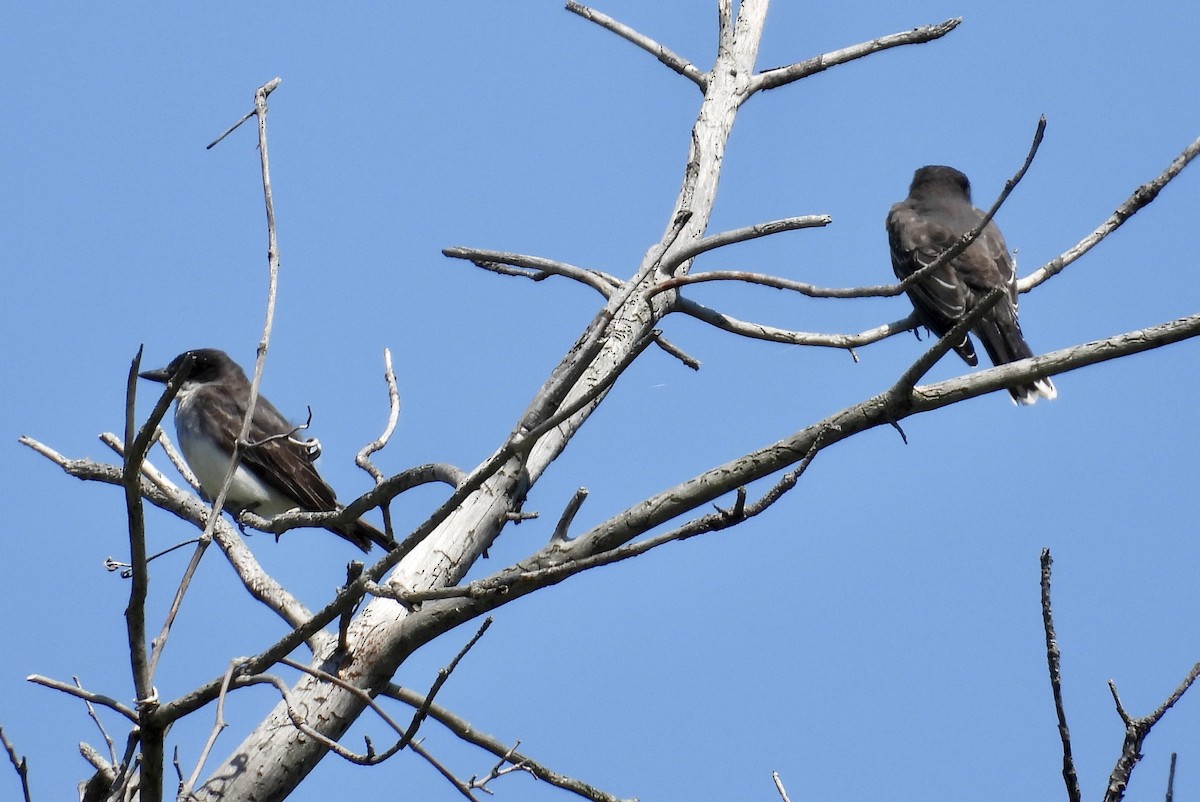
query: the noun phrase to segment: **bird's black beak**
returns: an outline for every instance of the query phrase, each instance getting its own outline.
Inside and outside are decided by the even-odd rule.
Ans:
[[[171,377],[166,368],[161,368],[140,372],[138,375],[142,378],[161,383],[168,383]]]

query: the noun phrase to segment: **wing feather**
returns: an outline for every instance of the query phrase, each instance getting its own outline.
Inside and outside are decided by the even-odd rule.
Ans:
[[[318,474],[306,450],[285,437],[268,438],[289,432],[293,428],[271,403],[260,396],[257,402],[248,437],[249,442],[256,444],[244,449],[242,463],[265,482],[295,501],[303,509],[311,511],[329,511],[337,508],[335,492]],[[234,397],[242,395],[202,387],[197,392],[204,396],[195,400],[216,413],[200,417],[202,428],[214,430],[205,432],[219,442],[233,442],[240,432],[240,425],[246,410],[245,401]]]

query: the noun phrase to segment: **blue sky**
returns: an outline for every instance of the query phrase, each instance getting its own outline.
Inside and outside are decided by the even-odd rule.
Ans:
[[[389,472],[433,460],[469,468],[499,445],[548,372],[594,314],[599,296],[575,283],[506,280],[440,256],[451,244],[523,251],[627,276],[667,224],[700,93],[649,56],[553,3],[473,3],[338,7],[219,3],[193,7],[28,5],[10,14],[3,49],[3,333],[9,378],[1,418],[11,526],[1,545],[0,724],[29,760],[38,799],[63,798],[87,772],[75,744],[101,741],[79,702],[24,682],[37,672],[131,701],[123,615],[129,587],[101,564],[127,551],[122,498],[115,488],[81,484],[15,442],[26,433],[73,457],[113,458],[95,435],[121,429],[126,370],[140,343],[151,367],[190,347],[219,346],[249,366],[262,324],[267,247],[252,127],[207,152],[203,147],[250,107],[254,88],[278,74],[284,82],[271,99],[271,148],[282,260],[279,306],[263,389],[280,409],[299,419],[311,404],[326,478],[348,499],[369,487],[351,457],[386,421],[381,351],[392,348],[404,403],[398,433],[378,462]],[[1038,606],[1038,551],[1052,548],[1066,699],[1085,796],[1100,796],[1123,735],[1105,682],[1114,679],[1130,712],[1148,714],[1200,658],[1196,469],[1200,345],[1193,342],[1058,377],[1059,400],[1017,410],[1000,393],[906,422],[907,447],[893,431],[875,430],[822,453],[793,494],[755,521],[598,571],[505,607],[438,700],[556,770],[640,799],[776,799],[770,771],[779,771],[794,799],[1048,799],[1063,793]],[[836,287],[891,279],[882,219],[920,164],[949,163],[967,172],[985,208],[1020,164],[1040,114],[1050,122],[1038,160],[997,218],[1024,274],[1073,245],[1200,134],[1196,5],[940,2],[778,3],[769,12],[759,66],[777,66],[882,35],[962,15],[964,24],[940,42],[886,52],[756,97],[742,109],[731,139],[711,232],[791,215],[829,213],[835,223],[710,254],[695,269],[750,269]],[[533,491],[528,506],[544,518],[509,529],[473,575],[487,574],[541,547],[576,486],[589,488],[580,530],[710,466],[777,439],[887,386],[923,347],[907,335],[847,354],[742,341],[686,318],[667,319],[665,334],[704,364],[697,374],[650,348]],[[1195,313],[1200,277],[1192,264],[1200,182],[1194,166],[1098,249],[1022,300],[1022,325],[1035,351],[1046,351]],[[164,658],[158,690],[169,699],[278,637],[279,622],[253,606],[215,550],[207,555]],[[906,314],[907,300],[813,301],[761,288],[707,284],[687,295],[739,317],[807,331],[859,331]],[[300,532],[278,544],[260,534],[250,544],[266,567],[313,608],[327,598],[353,553],[328,533]],[[715,43],[715,2],[611,0],[595,6],[708,68]],[[1151,735],[1128,798],[1161,799],[1170,751],[1180,751],[1179,799],[1200,794],[1200,700],[1187,697]],[[409,755],[368,771],[327,758],[296,798],[318,799],[389,787],[417,799],[459,798],[426,764]],[[430,644],[403,667],[396,681],[422,690],[474,631],[466,628]],[[262,688],[236,694],[216,756],[225,756],[276,699]],[[429,725],[426,744],[463,776],[485,773],[494,761]],[[171,556],[155,567],[151,620],[159,621],[186,558]],[[189,771],[213,718],[208,710],[171,732]],[[497,783],[499,799],[570,798],[518,776]],[[192,534],[184,523],[151,511],[150,542],[163,548]],[[412,527],[442,496],[425,489],[397,502],[398,519]],[[346,741],[386,740],[382,724],[365,720]],[[948,379],[966,368],[949,357],[930,376]],[[15,778],[0,768],[0,797],[15,794]]]

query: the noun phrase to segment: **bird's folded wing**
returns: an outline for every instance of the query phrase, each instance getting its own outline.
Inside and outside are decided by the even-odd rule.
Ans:
[[[248,436],[250,446],[243,450],[242,464],[263,480],[296,502],[303,509],[313,511],[333,510],[337,506],[334,491],[318,474],[305,448],[293,442],[287,435],[291,430],[283,416],[262,396],[257,399],[254,418]],[[218,442],[233,442],[239,434],[246,406],[225,392],[212,392],[197,400],[216,413],[202,417],[203,424],[220,431],[205,432]]]

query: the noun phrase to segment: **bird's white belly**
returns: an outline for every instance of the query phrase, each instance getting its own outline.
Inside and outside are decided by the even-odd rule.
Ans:
[[[214,444],[210,438],[201,435],[189,428],[177,425],[177,433],[180,447],[186,460],[210,499],[215,499],[221,487],[230,464],[230,456]],[[258,515],[268,518],[294,508],[296,504],[269,486],[243,465],[239,465],[227,493],[227,506],[238,510],[250,508]]]

